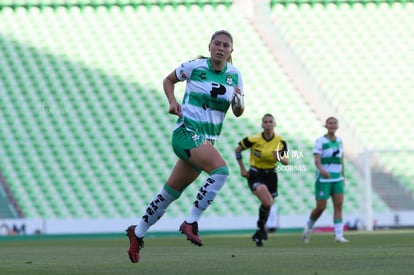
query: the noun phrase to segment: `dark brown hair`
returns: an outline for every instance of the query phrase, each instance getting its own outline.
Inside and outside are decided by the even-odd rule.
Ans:
[[[338,123],[338,119],[335,117],[331,116],[327,118],[325,122],[325,124],[327,124],[329,120],[333,119],[337,121]]]
[[[262,118],[263,121],[265,117],[271,117],[274,121],[274,116],[272,114],[268,113],[266,113]]]

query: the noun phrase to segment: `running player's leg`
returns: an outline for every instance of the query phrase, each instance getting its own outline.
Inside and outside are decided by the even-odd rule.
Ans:
[[[259,207],[258,216],[257,226],[258,228],[252,237],[252,238],[256,243],[257,246],[263,246],[262,240],[268,240],[268,235],[265,227],[267,219],[268,219],[271,207],[274,202],[274,200],[268,188],[265,184],[257,184],[253,192],[258,198],[261,202]]]
[[[269,216],[270,210],[274,202],[274,198],[277,196],[277,178],[276,173],[267,172],[251,167],[249,171],[248,185],[253,194],[258,198],[260,202],[258,214],[257,229],[252,238],[255,242],[257,246],[263,246],[262,240],[266,240],[268,236],[266,228],[266,222]]]
[[[128,250],[129,259],[134,263],[138,263],[140,256],[140,251],[144,243],[143,238],[148,229],[160,219],[166,211],[170,204],[179,197],[186,186],[196,179],[200,172],[196,170],[190,165],[179,158],[168,180],[159,193],[157,193],[148,205],[142,217],[138,223],[138,225],[129,226],[126,231],[130,242],[130,246]]]
[[[338,242],[347,242],[349,241],[345,239],[343,235],[343,219],[342,210],[344,198],[344,186],[343,181],[341,181],[333,183],[333,193],[332,197],[334,212],[334,216],[333,218],[334,222],[334,226],[335,240]]]
[[[259,184],[253,192],[258,198],[259,199],[261,203],[259,209],[259,218],[257,224],[259,228],[265,230],[265,225],[271,208],[274,202],[274,200],[266,185],[262,184]]]
[[[264,184],[267,188],[265,195],[265,197],[259,196],[261,197],[258,196],[261,202],[261,208],[263,212],[262,213],[259,209],[259,220],[258,225],[262,226],[263,223],[264,232],[266,232],[266,238],[267,236],[267,230],[266,225],[269,219],[269,216],[273,207],[275,206],[274,204],[274,200],[278,195],[278,178],[277,173],[272,171],[267,171],[269,172],[264,173]]]
[[[180,127],[175,129],[172,135],[172,145],[174,152],[179,157],[166,183],[158,194],[155,195],[153,199],[149,204],[143,216],[135,230],[137,237],[141,238],[154,223],[158,221],[160,217],[164,214],[169,205],[180,196],[182,191],[193,181],[197,178],[200,173],[200,170],[190,165],[187,161],[190,156],[190,149],[199,146],[192,138],[192,137],[184,127]]]
[[[153,200],[149,203],[144,215],[143,216],[135,230],[136,235],[139,237],[143,237],[147,230],[161,218],[166,211],[170,204],[175,200],[179,198],[183,190],[197,178],[200,172],[195,170],[193,167],[186,162],[180,159],[178,159],[174,168],[171,174],[166,183],[160,191],[159,193],[154,196]]]
[[[315,183],[315,193],[316,205],[314,209],[312,210],[308,220],[305,226],[304,230],[302,234],[302,239],[305,243],[309,243],[310,235],[314,225],[326,208],[327,204],[327,200],[329,197],[331,193],[331,183],[321,182],[317,179]]]
[[[209,175],[198,191],[189,215],[180,228],[183,233],[187,235],[187,239],[197,245],[202,245],[202,243],[198,236],[198,222],[204,212],[213,201],[219,191],[224,185],[229,174],[228,168],[226,163],[214,146],[207,141],[198,147],[190,150],[190,155],[188,160],[190,164],[208,173]],[[193,226],[192,232],[189,224]]]
[[[264,229],[265,227],[266,222],[270,212],[270,210],[274,202],[274,200],[268,188],[265,184],[261,184],[256,187],[256,189],[252,192],[257,196],[261,203],[259,209],[259,217],[258,222],[257,224],[260,229]]]

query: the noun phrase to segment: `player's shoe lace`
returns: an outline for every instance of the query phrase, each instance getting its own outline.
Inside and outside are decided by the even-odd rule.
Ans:
[[[138,238],[135,234],[134,230],[135,232],[136,225],[131,225],[126,229],[127,235],[129,239],[130,244],[128,252],[129,257],[132,263],[138,263],[140,256],[140,251],[142,247],[143,249],[144,243],[143,238]]]
[[[305,227],[302,234],[301,238],[304,243],[309,243],[311,230],[306,226]]]
[[[184,221],[181,225],[179,229],[179,230],[181,233],[186,235],[187,239],[188,240],[192,243],[199,246],[203,246],[202,241],[198,235],[198,223],[196,222],[194,222],[190,224]]]

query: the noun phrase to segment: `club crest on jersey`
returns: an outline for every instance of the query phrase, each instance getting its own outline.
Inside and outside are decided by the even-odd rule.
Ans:
[[[232,75],[228,74],[226,77],[226,83],[231,86],[233,85],[233,80]]]

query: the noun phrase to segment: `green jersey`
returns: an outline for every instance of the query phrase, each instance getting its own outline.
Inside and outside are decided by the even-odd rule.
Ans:
[[[175,71],[179,81],[187,81],[186,88],[182,103],[182,112],[183,116],[177,120],[176,128],[184,125],[186,129],[192,132],[197,136],[202,136],[206,139],[215,140],[219,137],[227,110],[230,106],[237,86],[243,92],[243,84],[241,74],[237,68],[230,63],[227,62],[223,70],[218,72],[213,69],[210,58],[201,58],[185,62],[178,67]]]
[[[330,178],[326,178],[320,177],[319,171],[317,171],[317,177],[320,182],[334,182],[343,180],[342,171],[342,166],[343,146],[342,139],[338,137],[333,141],[329,139],[324,135],[316,140],[313,152],[315,154],[319,154],[321,158],[321,164],[324,170],[330,174]]]

